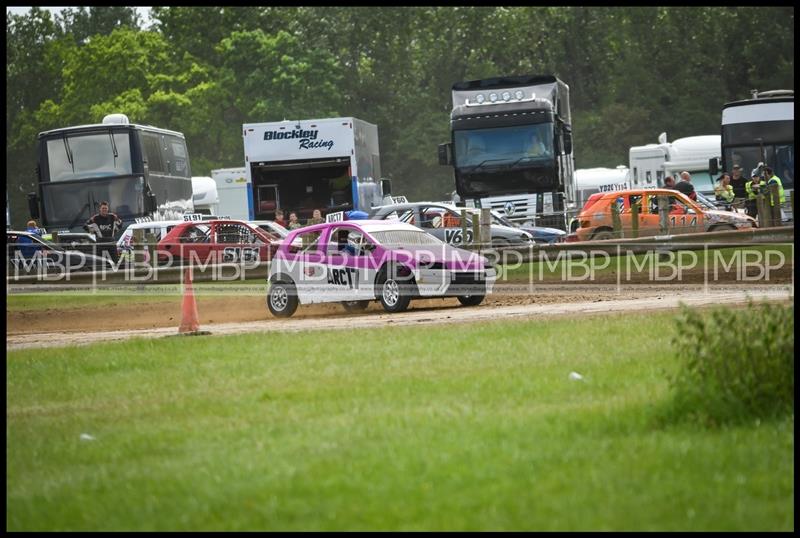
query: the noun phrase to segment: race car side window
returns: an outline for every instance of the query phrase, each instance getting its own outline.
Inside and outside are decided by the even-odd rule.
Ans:
[[[194,226],[189,226],[185,229],[180,237],[180,243],[206,243],[210,241],[210,228],[206,225],[192,225]]]
[[[316,251],[318,248],[319,240],[321,236],[321,230],[316,231],[311,231],[297,234],[289,246],[289,252],[295,253]]]

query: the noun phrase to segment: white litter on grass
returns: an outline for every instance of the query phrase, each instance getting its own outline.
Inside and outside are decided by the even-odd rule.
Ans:
[[[80,440],[85,441],[92,441],[96,439],[96,438],[91,435],[86,433],[82,433],[80,436]]]
[[[583,376],[582,375],[574,371],[569,374],[569,379],[574,381],[583,380]]]

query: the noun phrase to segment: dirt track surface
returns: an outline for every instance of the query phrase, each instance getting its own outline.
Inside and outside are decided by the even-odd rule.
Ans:
[[[556,315],[574,316],[639,311],[673,309],[684,303],[690,306],[707,306],[744,303],[749,299],[779,301],[793,300],[793,286],[727,286],[711,288],[689,287],[640,286],[620,290],[612,286],[586,289],[549,289],[527,294],[490,296],[480,307],[461,307],[456,299],[437,299],[412,301],[410,310],[401,314],[385,314],[377,303],[371,303],[366,311],[356,314],[347,314],[339,304],[301,305],[291,319],[275,319],[268,313],[263,297],[255,296],[233,297],[199,297],[197,301],[201,329],[216,335],[274,331],[289,332],[312,330],[333,330],[422,324],[496,321],[502,319],[522,319]],[[102,323],[105,330],[98,330],[98,319],[80,315],[80,311],[58,310],[7,312],[7,350],[84,344],[124,340],[136,337],[161,337],[176,334],[181,320],[181,302],[179,298],[173,303],[117,304],[107,310]]]

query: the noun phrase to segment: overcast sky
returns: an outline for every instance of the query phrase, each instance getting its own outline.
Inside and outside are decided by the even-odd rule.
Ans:
[[[143,7],[137,6],[136,9],[137,9],[145,27],[150,26],[150,20],[149,15],[150,7]],[[11,13],[19,15],[27,13],[31,8],[30,6],[20,7],[7,7],[7,13]],[[41,6],[41,9],[49,11],[54,15],[62,10],[67,9],[67,7],[63,7]]]

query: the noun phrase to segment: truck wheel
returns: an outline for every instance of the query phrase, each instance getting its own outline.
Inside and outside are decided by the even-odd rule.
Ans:
[[[295,286],[289,283],[283,282],[273,282],[270,286],[267,298],[267,304],[270,311],[275,317],[290,317],[296,311],[298,304],[298,299]]]
[[[365,310],[368,306],[370,301],[366,300],[359,301],[346,301],[342,302],[344,309],[348,312],[359,312]]]
[[[466,295],[457,297],[458,301],[464,306],[476,306],[480,304],[484,300],[485,296],[484,293],[480,295]]]
[[[411,299],[411,288],[413,280],[408,278],[397,275],[399,271],[394,267],[389,268],[384,267],[379,273],[376,279],[376,293],[384,310],[390,313],[397,313],[405,311],[407,309]]]
[[[592,236],[592,240],[604,240],[613,239],[614,237],[613,233],[611,231],[607,230],[602,230],[597,232]]]

